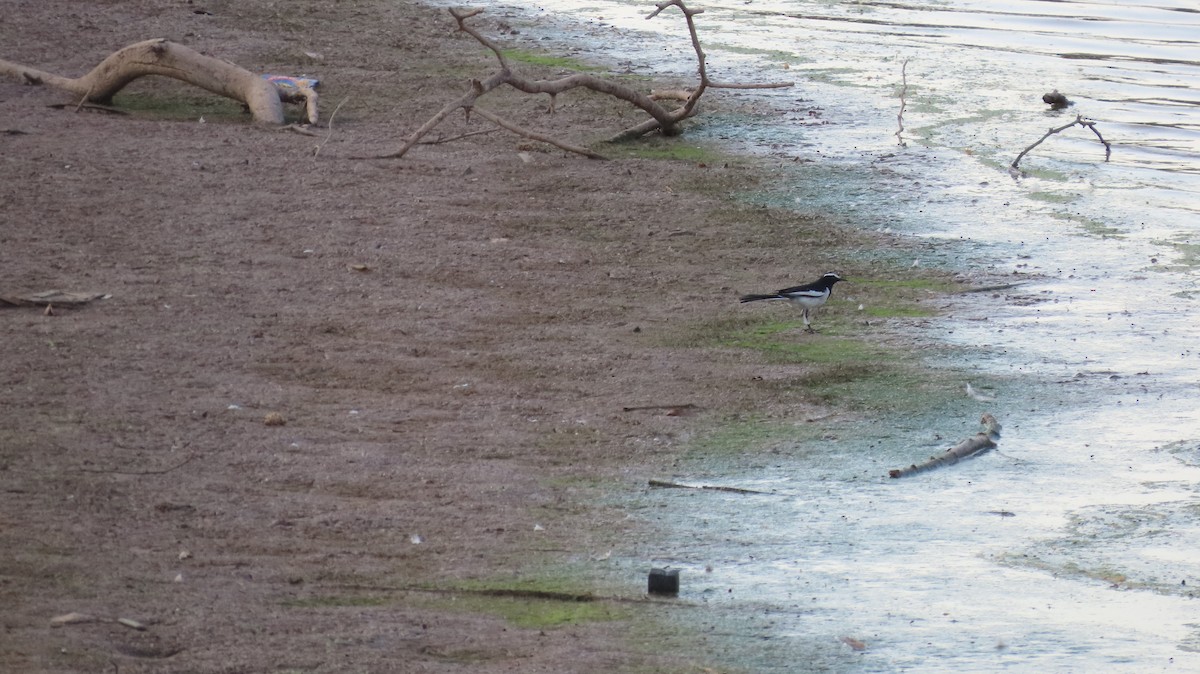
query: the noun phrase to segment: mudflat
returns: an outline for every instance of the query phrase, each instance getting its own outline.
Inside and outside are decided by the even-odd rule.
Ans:
[[[44,0],[10,6],[0,27],[0,58],[77,76],[123,45],[162,36],[255,71],[321,78],[325,124],[309,135],[254,125],[237,104],[177,82],[154,77],[136,81],[114,101],[128,116],[92,110],[47,87],[0,81],[0,297],[56,290],[98,296],[82,306],[0,308],[0,625],[0,669],[15,672],[437,672],[698,671],[714,655],[684,638],[665,648],[645,630],[671,609],[642,599],[647,569],[611,560],[635,558],[655,536],[654,525],[620,505],[670,468],[706,425],[746,413],[799,420],[822,412],[799,395],[780,395],[781,375],[761,354],[705,340],[706,330],[744,320],[736,298],[829,272],[846,234],[811,218],[747,206],[730,198],[760,175],[752,160],[671,159],[671,140],[658,141],[663,159],[621,149],[613,161],[589,160],[499,131],[417,147],[401,160],[363,159],[387,151],[496,64],[444,11],[406,0],[346,2],[84,3]],[[629,125],[640,113],[596,93],[569,93],[550,116],[544,98],[497,91],[486,103],[514,121],[586,146]],[[431,140],[489,128],[457,114]],[[477,17],[483,31],[520,40],[505,16]],[[563,73],[552,66],[528,66],[547,77]]]

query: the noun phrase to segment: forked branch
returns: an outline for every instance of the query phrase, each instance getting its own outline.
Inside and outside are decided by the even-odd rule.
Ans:
[[[467,33],[495,55],[500,69],[484,80],[472,80],[470,91],[448,104],[405,139],[400,148],[376,158],[400,158],[452,113],[461,109],[469,116],[472,111],[502,128],[530,139],[551,144],[562,149],[593,158],[604,159],[602,155],[524,128],[476,106],[479,99],[500,86],[507,85],[525,93],[546,94],[550,97],[549,112],[553,112],[557,95],[576,88],[585,88],[623,100],[647,113],[651,119],[611,137],[610,142],[633,139],[657,130],[664,135],[676,135],[680,132],[679,123],[695,114],[698,100],[707,88],[776,88],[793,86],[791,82],[759,84],[715,83],[708,79],[703,52],[692,17],[704,11],[690,9],[680,0],[669,0],[658,4],[648,18],[653,18],[670,6],[678,7],[685,17],[697,59],[700,82],[680,107],[668,109],[650,96],[616,81],[585,73],[577,73],[555,80],[529,79],[514,72],[499,45],[468,23],[468,19],[483,13],[482,9],[449,9],[460,31]]]
[[[1077,125],[1090,129],[1104,146],[1106,151],[1105,158],[1106,162],[1110,160],[1111,154],[1111,145],[1105,140],[1096,127],[1096,122],[1091,120],[1084,119],[1081,115],[1077,115],[1076,119],[1067,124],[1049,129],[1042,137],[1023,150],[1014,160],[1011,165],[1012,170],[1017,170],[1019,163],[1024,156],[1051,136]]]

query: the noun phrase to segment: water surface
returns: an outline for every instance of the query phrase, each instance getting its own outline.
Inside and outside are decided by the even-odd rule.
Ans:
[[[1200,497],[1200,324],[1195,313],[1200,286],[1200,7],[1180,0],[1134,2],[710,0],[697,18],[712,78],[728,81],[796,81],[791,89],[719,92],[766,112],[757,123],[703,116],[688,133],[773,159],[782,188],[768,197],[790,208],[938,244],[919,264],[1013,274],[1021,301],[971,299],[923,330],[922,341],[968,350],[969,358],[932,357],[997,385],[988,403],[970,401],[874,439],[859,427],[832,439],[783,442],[773,463],[686,468],[677,478],[765,489],[770,497],[655,489],[638,504],[638,512],[684,534],[651,559],[627,560],[631,567],[668,563],[684,569],[682,600],[708,607],[704,628],[728,637],[730,661],[751,671],[974,671],[1105,672],[1200,671]],[[614,68],[651,76],[695,71],[683,24],[674,8],[647,22],[650,2],[545,0],[537,3],[485,2],[490,12],[529,20],[547,48],[608,60]],[[883,476],[976,431],[973,419],[986,409],[1005,422],[1000,452],[898,483]],[[1110,162],[1093,133],[1077,126],[1054,136],[1023,159],[1020,173],[1008,168],[1022,148],[1079,115],[1091,120],[1112,147]],[[1050,111],[1040,97],[1056,89],[1075,102],[1067,110]],[[842,637],[864,641],[867,650],[854,651]]]

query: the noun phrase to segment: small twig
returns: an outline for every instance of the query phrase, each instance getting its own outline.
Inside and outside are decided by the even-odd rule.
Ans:
[[[89,111],[100,112],[119,115],[129,115],[127,111],[117,109],[107,106],[96,104],[87,103],[74,107],[77,113],[80,109]],[[65,110],[71,104],[50,104],[46,107],[59,110]]]
[[[478,97],[485,84],[494,88],[506,80],[502,73],[496,73],[483,84],[476,80],[472,82],[472,90],[455,101],[448,104],[409,136],[398,150],[390,153],[376,156],[375,158],[384,159],[401,158],[428,133],[455,110],[461,108],[471,106]]]
[[[1017,282],[986,286],[975,288],[970,288],[960,291],[959,294],[981,293],[1012,289],[1026,284],[1027,282],[1021,281],[1023,282]]]
[[[716,82],[709,80],[707,84],[708,88],[739,89],[757,89],[780,88],[788,88],[794,86],[794,81],[759,83],[732,83]]]
[[[309,129],[298,124],[290,124],[276,129],[282,131],[287,131],[310,137],[318,137],[318,134]]]
[[[663,405],[627,406],[622,408],[624,412],[666,409],[699,409],[696,405],[688,403],[687,404],[671,405],[667,404]]]
[[[197,457],[197,454],[192,454],[186,459],[174,465],[164,469],[140,471],[129,471],[113,469],[105,469],[77,468],[81,472],[128,475],[159,475],[171,472],[189,463]]]
[[[586,148],[576,146],[560,141],[549,136],[532,131],[513,124],[494,114],[474,106],[473,111],[480,116],[507,130],[530,139],[550,144],[563,150],[583,155],[593,159],[606,160],[605,156],[594,152]]]
[[[898,130],[894,135],[897,137],[899,146],[906,147],[905,143],[902,136],[904,129],[903,115],[906,109],[907,79],[906,71],[909,60],[907,57],[902,64],[902,88],[900,94],[900,100],[901,104],[900,109],[897,115],[898,125]]]
[[[434,140],[424,140],[416,143],[420,145],[435,145],[452,142],[476,135],[482,135],[494,133],[497,129],[491,128],[489,129],[477,130],[449,137],[440,137]]]
[[[1091,129],[1101,143],[1105,146],[1106,151],[1105,162],[1109,161],[1111,154],[1111,146],[1101,135],[1095,126],[1096,122],[1091,120],[1085,120],[1081,115],[1077,115],[1076,119],[1067,124],[1049,129],[1041,138],[1029,146],[1018,155],[1011,165],[1011,169],[1017,170],[1020,161],[1025,155],[1043,142],[1052,135],[1059,133],[1073,126],[1078,125]]]
[[[484,12],[485,8],[477,8],[469,10],[461,10],[452,8],[448,11],[457,20],[459,30],[468,33],[483,45],[493,52],[500,64],[502,70],[508,70],[509,66],[508,62],[500,46],[465,23],[466,19],[473,17]]]
[[[1106,151],[1105,162],[1109,162],[1111,155],[1111,145],[1105,140],[1096,127],[1096,122],[1091,120],[1084,120],[1080,119],[1079,122],[1081,125],[1091,129],[1098,139],[1105,147]]]
[[[314,152],[314,162],[323,148],[329,141],[333,135],[334,127],[334,120],[339,110],[350,97],[346,96],[339,103],[330,115],[327,125],[327,132],[326,136],[323,140],[317,147]]]
[[[92,92],[93,88],[89,87],[87,91],[81,98],[75,108],[74,112],[77,113],[82,109],[85,103],[87,103]]]
[[[655,479],[650,479],[647,486],[662,488],[690,489],[699,490],[718,491],[742,494],[775,495],[769,492],[734,487],[707,485],[690,485]]]

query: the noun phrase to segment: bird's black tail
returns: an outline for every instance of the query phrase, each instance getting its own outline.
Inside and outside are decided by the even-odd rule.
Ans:
[[[739,302],[744,303],[763,300],[782,300],[787,298],[778,294],[749,294],[741,297]]]

